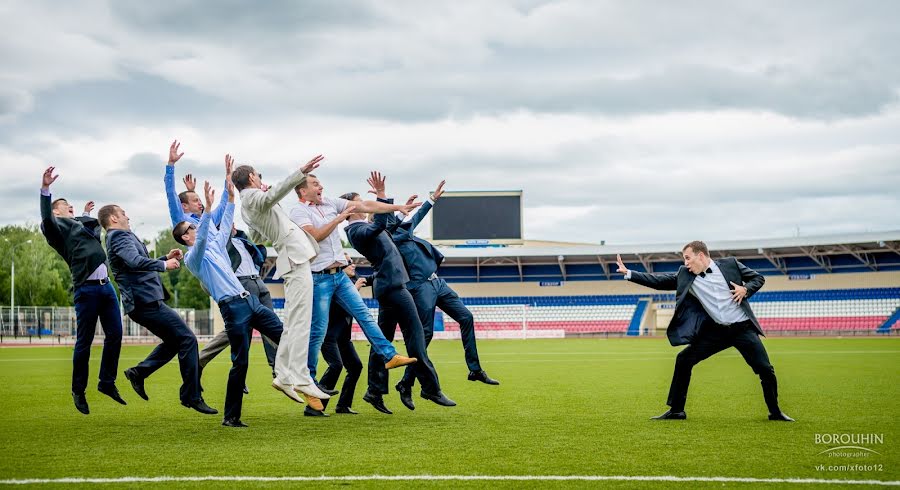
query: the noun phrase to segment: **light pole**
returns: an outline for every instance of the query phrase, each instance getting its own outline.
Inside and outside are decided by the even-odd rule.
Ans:
[[[11,261],[11,278],[10,301],[11,324],[14,336],[17,336],[16,326],[15,303],[15,250],[20,246],[26,244],[31,244],[33,240],[29,239],[23,242],[13,245],[10,251]],[[9,242],[9,239],[3,239],[8,242]]]

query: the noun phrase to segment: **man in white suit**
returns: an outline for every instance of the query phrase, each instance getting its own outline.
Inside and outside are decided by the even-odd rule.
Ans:
[[[242,215],[249,228],[251,239],[255,242],[270,240],[277,253],[275,279],[280,277],[284,279],[286,315],[282,335],[277,352],[275,365],[276,377],[271,385],[298,403],[302,401],[297,392],[303,396],[311,408],[321,411],[324,407],[320,400],[330,397],[321,391],[311,377],[307,364],[312,311],[313,287],[310,265],[310,260],[318,254],[319,248],[315,240],[291,221],[288,215],[279,205],[279,201],[293,190],[308,173],[317,168],[323,157],[319,155],[281,182],[270,187],[264,185],[253,167],[246,165],[239,166],[232,173],[233,183],[240,193]]]

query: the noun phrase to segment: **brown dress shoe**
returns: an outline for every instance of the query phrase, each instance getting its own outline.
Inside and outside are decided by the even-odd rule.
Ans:
[[[304,393],[299,393],[306,401],[309,407],[315,410],[320,411],[324,411],[324,406],[319,398],[308,395]]]
[[[395,368],[405,366],[417,362],[417,358],[411,358],[403,356],[397,354],[390,359],[385,365],[385,368],[389,370]]]

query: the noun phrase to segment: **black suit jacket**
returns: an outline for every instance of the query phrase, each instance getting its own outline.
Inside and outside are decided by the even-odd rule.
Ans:
[[[108,230],[106,239],[110,265],[113,272],[121,294],[125,313],[129,313],[138,305],[167,299],[167,295],[163,287],[159,273],[165,271],[165,256],[155,259],[150,258],[146,246],[131,231],[117,230]]]
[[[654,274],[631,271],[631,281],[658,290],[676,290],[676,306],[674,315],[667,329],[667,336],[672,346],[690,344],[699,331],[704,322],[712,321],[700,302],[689,290],[696,276],[682,265],[676,273]],[[747,300],[761,288],[765,281],[763,276],[747,267],[734,258],[730,257],[715,261],[727,282],[741,285],[747,288],[747,295],[740,305],[741,308],[753,324],[758,334],[765,335]]]
[[[53,215],[51,207],[51,197],[41,195],[40,204],[42,220],[41,229],[48,243],[68,263],[72,276],[73,286],[77,288],[102,264],[106,262],[107,258],[100,241],[101,229],[98,220],[91,217],[65,218],[58,218]]]
[[[388,214],[377,214],[373,223],[365,223],[359,222],[351,224],[345,230],[351,245],[367,259],[375,270],[373,292],[376,298],[392,290],[404,288],[409,279],[400,253],[389,235],[385,230]]]
[[[266,246],[254,244],[247,236],[245,232],[238,230],[232,238],[236,238],[240,240],[247,251],[253,260],[254,266],[260,271],[267,257],[267,251]],[[241,261],[241,257],[232,240],[229,240],[226,247],[233,271],[237,271]]]
[[[410,279],[408,286],[412,287],[426,281],[431,275],[437,271],[444,259],[443,254],[431,243],[414,235],[414,230],[432,208],[431,201],[424,203],[408,221],[402,221],[393,215],[389,215],[387,228],[402,257]],[[379,199],[379,201],[388,202],[392,201]]]

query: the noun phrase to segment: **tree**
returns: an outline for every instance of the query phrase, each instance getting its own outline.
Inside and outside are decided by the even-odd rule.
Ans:
[[[39,306],[71,306],[73,302],[71,275],[67,264],[47,243],[45,238],[37,225],[10,225],[0,228],[0,304],[8,306],[10,297],[12,252],[14,252],[16,269],[15,288],[16,305]]]
[[[163,284],[170,293],[171,297],[167,303],[170,307],[191,308],[199,310],[208,310],[210,306],[210,298],[198,279],[182,264],[180,268],[162,274]],[[170,229],[163,229],[156,235],[155,256],[161,256],[176,248],[186,249],[174,240]]]

